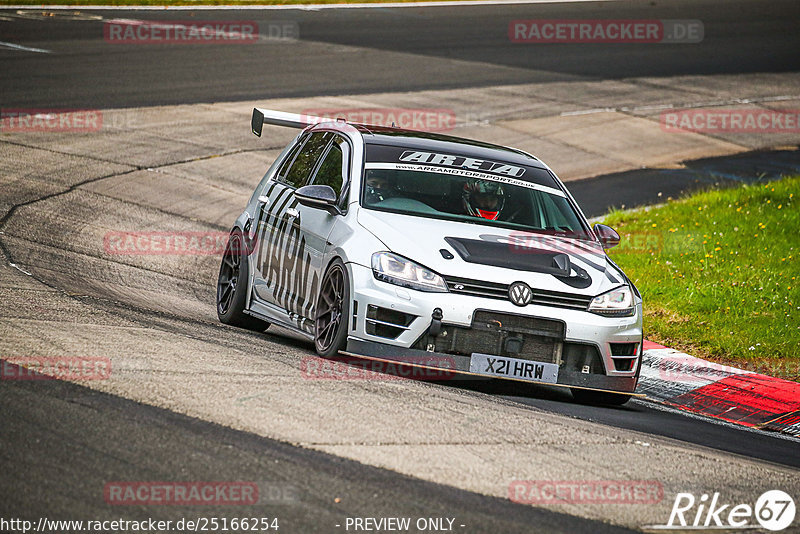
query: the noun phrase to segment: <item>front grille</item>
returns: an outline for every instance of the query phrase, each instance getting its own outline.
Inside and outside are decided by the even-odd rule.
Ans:
[[[472,328],[478,330],[500,331],[529,334],[562,340],[565,333],[565,326],[563,322],[515,314],[501,313],[485,310],[476,310],[473,317]]]
[[[450,292],[474,296],[508,300],[508,285],[489,282],[476,281],[467,279],[448,277],[444,277]]]
[[[503,300],[509,300],[508,293],[509,285],[454,277],[445,277],[448,288],[451,293]],[[592,300],[591,296],[549,291],[533,288],[533,297],[531,304],[579,310],[585,311]]]
[[[476,310],[470,328],[444,324],[439,334],[433,339],[429,336],[423,336],[416,348],[427,349],[429,343],[433,344],[433,350],[440,353],[464,355],[479,353],[510,357],[548,363],[561,363],[561,348],[566,326],[563,322],[512,314],[500,313],[484,310]]]

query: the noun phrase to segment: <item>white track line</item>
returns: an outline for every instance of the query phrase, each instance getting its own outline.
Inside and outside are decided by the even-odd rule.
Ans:
[[[100,6],[90,5],[18,5],[0,6],[0,9],[71,10],[156,10],[160,11],[169,10],[190,10],[194,11],[205,10],[305,10],[346,9],[382,8],[435,7],[525,4],[575,3],[594,2],[609,2],[621,0],[456,0],[452,1],[389,2],[383,3],[318,4],[270,5],[208,5],[186,6],[122,6],[104,5]]]
[[[52,51],[38,48],[28,47],[11,43],[5,42],[0,41],[0,47],[4,47],[14,49],[25,51],[41,53],[50,53]]]
[[[23,269],[14,263],[9,263],[10,266],[25,274],[29,276],[33,276],[31,275],[33,274]]]

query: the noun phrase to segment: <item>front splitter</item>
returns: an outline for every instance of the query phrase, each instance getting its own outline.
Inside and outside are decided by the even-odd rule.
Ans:
[[[637,377],[620,377],[595,374],[587,374],[560,369],[556,383],[511,377],[480,374],[470,371],[470,357],[468,356],[425,351],[417,349],[406,349],[380,343],[348,338],[346,350],[341,353],[347,356],[401,365],[415,368],[448,373],[440,378],[445,381],[451,373],[475,380],[487,380],[496,379],[533,384],[581,389],[624,394],[639,397],[645,397],[645,395],[635,393]]]

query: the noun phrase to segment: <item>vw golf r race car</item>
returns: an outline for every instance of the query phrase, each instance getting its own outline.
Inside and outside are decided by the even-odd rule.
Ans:
[[[462,138],[319,118],[254,108],[252,130],[260,137],[264,124],[293,127],[302,130],[269,168],[234,225],[223,256],[217,287],[217,311],[221,322],[263,332],[272,322],[313,340],[319,356],[345,355],[426,368],[445,368],[456,373],[570,387],[579,403],[623,404],[635,392],[642,356],[642,301],[636,287],[604,252],[619,242],[618,233],[604,225],[591,226],[563,184],[544,163],[523,151]]]

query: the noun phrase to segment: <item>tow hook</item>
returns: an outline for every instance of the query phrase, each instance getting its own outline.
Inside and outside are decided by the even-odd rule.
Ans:
[[[428,352],[435,352],[435,338],[441,333],[443,313],[441,309],[437,307],[433,311],[431,317],[432,317],[431,324],[428,331],[429,341],[426,348]]]
[[[429,330],[429,335],[434,337],[438,336],[441,332],[443,313],[441,309],[437,307],[433,310],[432,315],[432,319],[431,324]]]

